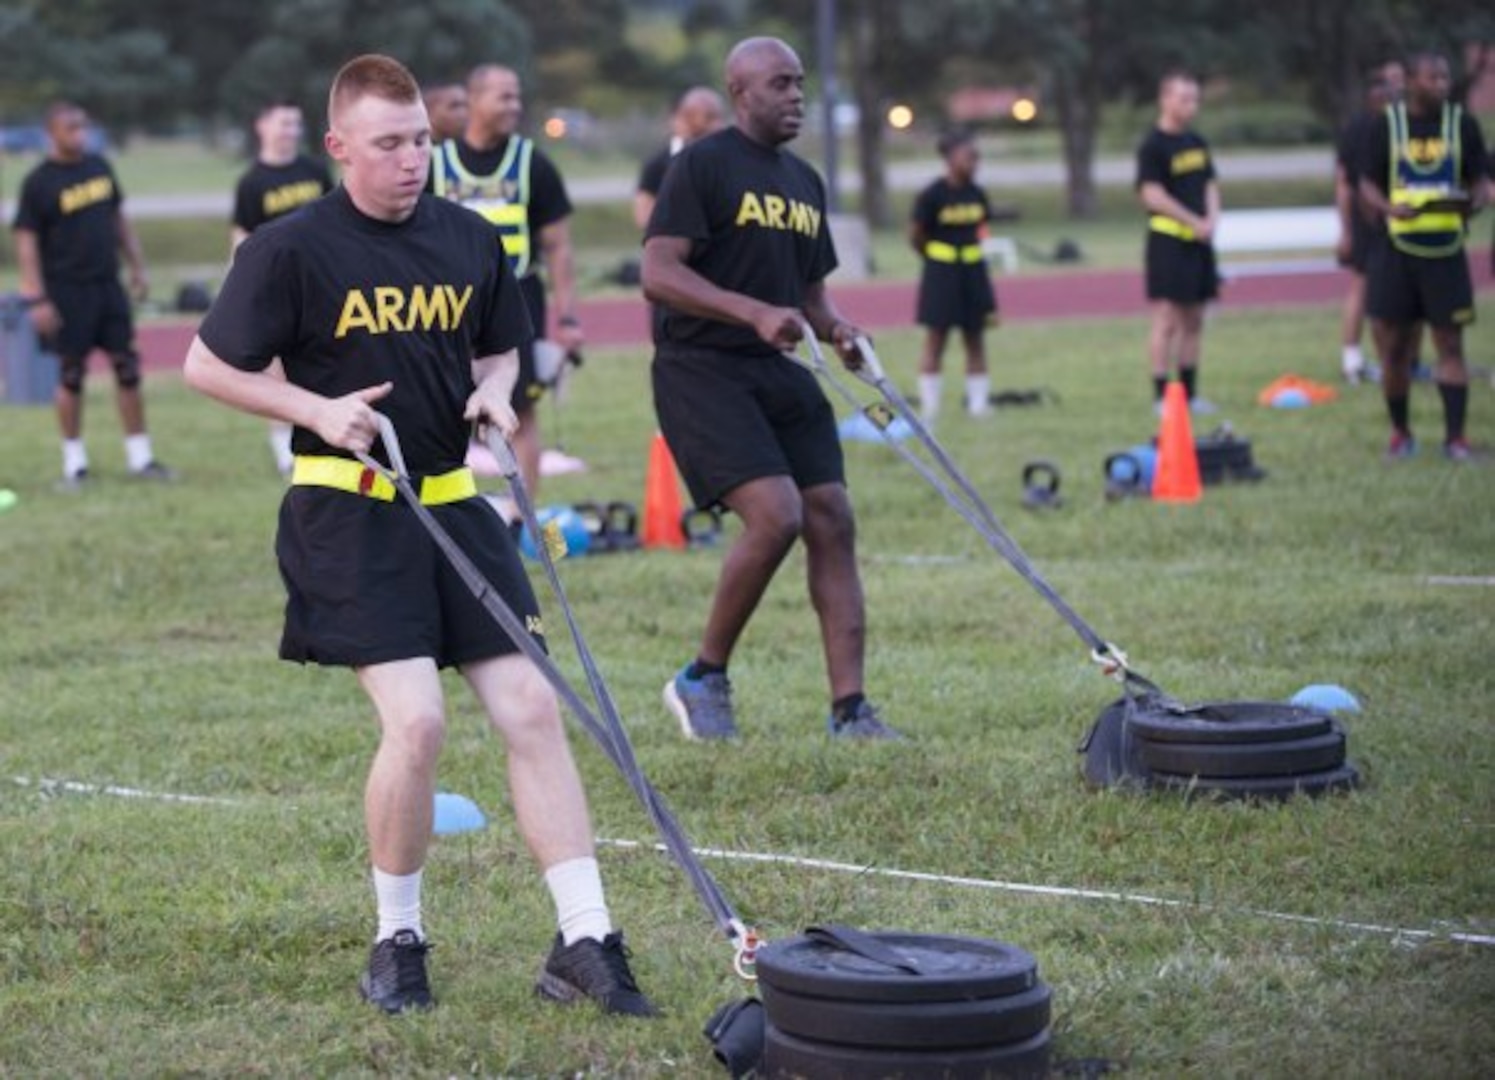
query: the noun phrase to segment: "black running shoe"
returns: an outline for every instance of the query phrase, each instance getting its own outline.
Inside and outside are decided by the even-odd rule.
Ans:
[[[591,997],[605,1013],[643,1017],[658,1016],[659,1012],[638,987],[628,963],[629,952],[624,945],[621,932],[613,932],[601,942],[586,937],[569,946],[565,946],[559,933],[535,988],[539,995],[559,1002],[570,1003]]]
[[[380,941],[373,946],[367,970],[360,980],[359,991],[363,999],[379,1007],[389,1014],[397,1014],[407,1010],[428,1009],[436,1004],[430,990],[426,968],[426,954],[430,948],[429,944],[420,940],[413,930],[399,930],[392,937]]]

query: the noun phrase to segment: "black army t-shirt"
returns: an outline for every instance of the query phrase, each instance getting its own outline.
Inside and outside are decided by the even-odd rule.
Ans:
[[[1207,188],[1216,175],[1207,142],[1196,132],[1170,133],[1154,128],[1143,141],[1138,149],[1136,187],[1151,182],[1159,183],[1166,192],[1193,213],[1201,216],[1207,213]]]
[[[812,167],[789,151],[757,144],[731,126],[695,142],[680,152],[667,172],[646,235],[682,238],[692,241],[687,265],[717,286],[778,306],[801,307],[807,286],[822,280],[838,265],[824,210],[824,183]],[[741,351],[773,356],[773,347],[760,340],[752,328],[693,316],[666,308],[656,327],[657,344]]]
[[[333,186],[329,172],[325,166],[305,155],[301,155],[285,165],[270,165],[257,160],[240,178],[236,188],[232,223],[247,233],[274,219],[289,213],[331,191]]]
[[[497,232],[470,210],[424,195],[410,219],[394,225],[362,215],[342,188],[299,212],[255,231],[239,249],[219,296],[198,331],[203,341],[216,355],[241,370],[258,371],[279,355],[290,381],[327,397],[337,397],[390,380],[394,390],[375,406],[393,421],[410,471],[418,476],[458,468],[465,459],[470,427],[461,414],[474,387],[470,361],[515,348],[532,337],[527,315]],[[292,445],[297,454],[339,454],[311,431],[296,428]]]
[[[656,197],[661,189],[663,179],[676,153],[669,145],[665,145],[647,159],[642,165],[636,186],[637,190]]]
[[[24,180],[14,219],[14,227],[34,232],[38,238],[44,279],[48,282],[78,283],[117,279],[119,271],[117,216],[124,195],[109,164],[99,155],[86,155],[79,162],[63,163],[48,159],[37,166]]]
[[[1488,172],[1487,150],[1478,121],[1466,110],[1461,110],[1459,120],[1458,175],[1449,177],[1455,185],[1470,191]],[[1450,149],[1443,145],[1443,112],[1439,110],[1420,116],[1407,112],[1407,135],[1409,144],[1405,151],[1416,164],[1426,165],[1441,158]],[[1362,160],[1363,175],[1384,193],[1389,193],[1390,173],[1392,161],[1390,120],[1386,113],[1377,118],[1364,144]]]
[[[979,244],[981,227],[990,219],[990,208],[984,192],[978,185],[970,182],[955,187],[946,178],[940,178],[928,185],[916,199],[911,216],[923,229],[928,240],[959,246]]]

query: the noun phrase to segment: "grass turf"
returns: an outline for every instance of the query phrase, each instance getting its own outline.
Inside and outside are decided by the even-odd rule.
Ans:
[[[1379,461],[1385,424],[1374,388],[1304,412],[1258,409],[1254,392],[1282,372],[1326,375],[1336,369],[1335,314],[1220,313],[1207,330],[1204,389],[1253,443],[1265,482],[1213,488],[1192,508],[1102,500],[1101,458],[1152,434],[1139,319],[1005,327],[991,338],[995,387],[1051,386],[1061,401],[976,424],[948,410],[940,435],[1053,585],[1147,674],[1181,697],[1283,698],[1311,681],[1347,685],[1365,706],[1348,720],[1351,755],[1369,782],[1355,795],[1269,806],[1217,805],[1082,789],[1073,745],[1112,694],[1061,621],[885,447],[847,447],[869,611],[869,690],[913,742],[902,747],[828,745],[820,650],[796,552],[771,588],[733,665],[745,738],[733,749],[683,743],[657,701],[662,680],[691,653],[721,556],[716,550],[581,558],[561,564],[571,599],[633,733],[642,762],[697,844],[1000,881],[1130,892],[1186,902],[1171,908],[779,865],[712,862],[727,895],[772,938],[818,921],[997,937],[1033,951],[1055,993],[1056,1055],[1122,1060],[1136,1076],[1488,1075],[1495,1060],[1495,952],[1447,936],[1495,931],[1489,588],[1429,585],[1433,575],[1488,575],[1495,467],[1452,467],[1435,454],[1440,416],[1430,385],[1413,397],[1423,456],[1392,467]],[[48,410],[5,408],[0,457],[20,503],[0,517],[0,669],[0,858],[0,1073],[12,1075],[711,1075],[716,1068],[698,1031],[711,1006],[737,991],[727,952],[675,868],[647,850],[600,849],[615,917],[628,929],[642,980],[670,1014],[655,1024],[615,1022],[534,1002],[529,987],[551,931],[549,904],[505,808],[501,750],[456,682],[440,783],[488,810],[489,830],[436,842],[425,897],[439,1010],[392,1021],[360,1004],[353,989],[372,931],[359,800],[375,725],[350,676],[275,661],[281,592],[270,552],[278,490],[260,424],[193,397],[172,376],[153,379],[147,392],[159,451],[185,475],[171,488],[126,481],[105,376],[95,376],[87,401],[96,485],[78,498],[52,493],[58,455]],[[652,420],[644,355],[597,352],[561,412],[541,417],[592,470],[544,482],[542,503],[640,498]],[[601,836],[651,840],[648,823],[599,752],[578,746]],[[1065,509],[1040,516],[1019,509],[1021,464],[1042,455],[1064,468]],[[207,805],[40,791],[10,778],[54,777],[232,800]],[[915,337],[884,337],[883,360],[909,386]],[[1475,440],[1495,441],[1488,386],[1472,400]],[[1340,920],[1433,931],[1432,940],[1349,930]],[[1487,359],[1495,340],[1486,323],[1470,331],[1470,357]],[[553,648],[569,672],[577,667],[558,635]],[[1321,919],[1295,925],[1253,910]]]

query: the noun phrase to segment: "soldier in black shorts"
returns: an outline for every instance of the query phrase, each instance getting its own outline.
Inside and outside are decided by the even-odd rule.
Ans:
[[[1465,110],[1449,101],[1450,71],[1445,57],[1424,52],[1409,60],[1406,101],[1389,105],[1378,136],[1368,142],[1359,188],[1363,202],[1385,221],[1386,240],[1377,246],[1368,265],[1366,305],[1383,368],[1382,387],[1393,431],[1385,455],[1390,459],[1407,458],[1417,451],[1408,416],[1419,321],[1428,323],[1437,356],[1436,380],[1445,412],[1444,454],[1452,461],[1465,461],[1472,455],[1465,433],[1469,374],[1463,353],[1463,327],[1474,321],[1473,287],[1465,249],[1467,220],[1488,202],[1487,155],[1478,123]]]
[[[379,925],[360,993],[388,1013],[431,1006],[420,904],[421,874],[431,836],[435,775],[446,722],[439,668],[457,667],[507,745],[509,778],[517,825],[544,873],[561,925],[536,989],[557,1001],[592,997],[608,1012],[648,1015],[654,1011],[629,972],[620,934],[611,926],[595,858],[587,805],[551,686],[477,603],[389,483],[351,455],[375,450],[377,409],[392,420],[420,495],[539,640],[539,610],[508,532],[463,465],[471,422],[489,423],[510,435],[517,423],[508,401],[519,344],[531,335],[526,313],[495,231],[467,211],[424,194],[430,163],[429,128],[417,86],[405,67],[384,56],[363,56],[346,64],[332,84],[326,147],[343,171],[343,187],[297,214],[258,230],[244,243],[186,358],[185,375],[190,386],[238,409],[294,423],[295,469],[281,508],[276,548],[288,595],[281,655],[288,660],[351,667],[376,710],[382,732],[364,796]],[[285,380],[265,373],[276,356],[283,360]]]
[[[1195,412],[1214,412],[1214,406],[1196,393],[1205,306],[1218,295],[1218,275],[1212,238],[1220,216],[1221,200],[1212,157],[1205,139],[1190,129],[1199,103],[1199,85],[1193,74],[1172,71],[1159,82],[1159,121],[1138,148],[1136,184],[1143,207],[1150,213],[1146,245],[1146,293],[1153,306],[1149,353],[1156,405],[1159,409],[1171,368],[1175,368]]]
[[[572,208],[562,177],[552,161],[517,129],[524,109],[519,78],[513,70],[494,63],[474,68],[467,81],[468,121],[464,136],[437,145],[433,150],[430,188],[436,195],[461,203],[485,217],[496,228],[520,285],[536,335],[546,337],[548,323],[545,284],[539,272],[543,265],[557,308],[556,327],[550,337],[567,353],[579,351],[585,339],[575,308],[575,278],[569,220]],[[541,444],[536,405],[546,389],[536,370],[534,344],[526,341],[520,349],[520,372],[511,399],[520,422],[514,446],[528,490],[538,490]]]
[[[332,181],[326,165],[300,152],[304,125],[301,107],[289,101],[275,101],[261,108],[254,123],[258,147],[256,160],[240,178],[236,186],[230,238],[232,253],[258,227],[292,212],[332,190]],[[291,426],[272,420],[269,439],[276,468],[284,476],[289,476],[292,467]],[[279,374],[278,361],[270,369]]]
[[[1358,189],[1363,157],[1370,139],[1381,135],[1387,105],[1401,99],[1405,83],[1405,72],[1400,61],[1388,61],[1373,70],[1367,83],[1364,108],[1345,125],[1337,144],[1335,190],[1340,232],[1336,253],[1338,262],[1350,273],[1350,285],[1343,304],[1341,323],[1342,344],[1341,371],[1346,381],[1353,385],[1374,372],[1367,372],[1361,346],[1364,318],[1365,276],[1372,248],[1384,238],[1384,227],[1369,214],[1359,199]]]
[[[130,300],[119,280],[119,254],[124,253],[134,297],[144,300],[149,287],[140,245],[122,207],[124,195],[107,160],[87,150],[88,119],[84,109],[67,101],[49,106],[45,122],[50,144],[48,156],[24,179],[13,223],[21,294],[42,344],[59,357],[60,377],[54,400],[62,437],[63,490],[78,490],[89,476],[89,462],[82,436],[83,391],[88,357],[95,347],[107,352],[115,373],[117,406],[123,428],[127,465],[133,476],[155,480],[172,480],[172,471],[155,460],[145,421],[140,360],[136,347]]]
[[[669,167],[646,234],[642,266],[645,295],[665,309],[656,324],[652,390],[660,426],[698,507],[724,505],[742,518],[743,530],[726,555],[699,652],[665,687],[664,698],[689,738],[729,738],[737,733],[726,669],[734,648],[778,567],[799,537],[806,545],[810,595],[820,623],[832,698],[827,730],[834,736],[898,738],[863,695],[864,601],[854,551],[855,525],[833,411],[812,374],[781,354],[800,343],[804,325],[834,346],[848,366],[861,362],[853,341],[862,332],[841,318],[823,283],[836,264],[820,177],[805,162],[782,147],[799,133],[804,114],[803,70],[796,54],[779,39],[751,38],[733,47],[725,71],[736,124],[686,147]]]
[[[973,133],[957,129],[940,137],[939,151],[946,164],[946,175],[932,182],[916,197],[908,229],[909,241],[923,261],[917,305],[917,322],[927,328],[918,373],[921,412],[926,424],[937,420],[942,389],[941,362],[950,329],[960,330],[966,354],[966,410],[974,418],[990,414],[990,392],[985,349],[985,329],[995,321],[996,297],[981,243],[992,215],[986,195],[974,179],[979,157]]]

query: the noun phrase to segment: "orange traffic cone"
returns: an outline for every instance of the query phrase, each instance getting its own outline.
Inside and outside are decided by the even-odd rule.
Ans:
[[[687,544],[682,523],[682,508],[676,466],[664,436],[656,432],[651,445],[646,479],[641,542],[645,548],[684,548]]]
[[[1158,445],[1158,455],[1151,496],[1156,500],[1170,502],[1195,502],[1202,496],[1202,485],[1196,446],[1192,432],[1187,394],[1182,382],[1172,381],[1166,386]]]

